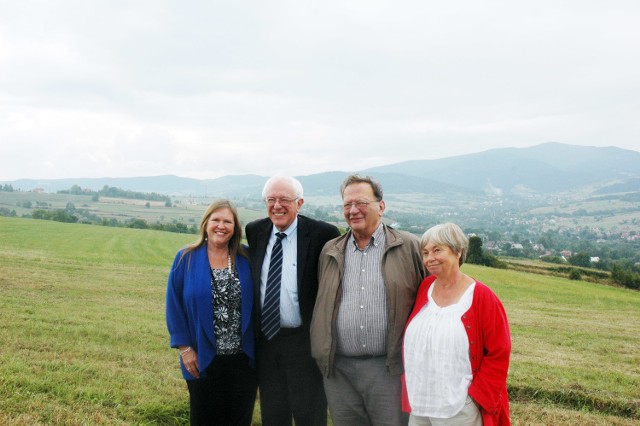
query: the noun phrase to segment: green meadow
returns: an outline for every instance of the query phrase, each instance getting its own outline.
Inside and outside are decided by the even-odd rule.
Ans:
[[[188,394],[178,368],[177,352],[169,348],[164,316],[166,278],[175,252],[195,236],[155,231],[0,217],[0,424],[24,425],[53,424],[77,425],[188,424]],[[491,286],[504,303],[510,322],[514,342],[509,379],[513,425],[631,425],[640,423],[640,292],[600,284],[521,272],[465,265],[464,271]],[[257,409],[254,424],[260,424]]]

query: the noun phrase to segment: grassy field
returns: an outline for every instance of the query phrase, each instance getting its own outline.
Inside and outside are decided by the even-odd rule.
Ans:
[[[45,424],[83,425],[188,424],[188,393],[179,373],[176,352],[169,348],[164,318],[164,302],[167,273],[176,250],[195,236],[151,231],[0,217],[0,424],[24,425]],[[640,423],[640,292],[550,276],[464,265],[465,271],[493,288],[506,306],[513,334],[513,352],[509,380],[513,424],[520,425],[631,425]]]

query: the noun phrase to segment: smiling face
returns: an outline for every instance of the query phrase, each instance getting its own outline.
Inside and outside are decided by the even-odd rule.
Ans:
[[[304,202],[304,198],[296,198],[296,191],[291,182],[285,179],[278,179],[271,182],[264,192],[268,215],[275,227],[280,231],[284,231],[292,224]]]
[[[215,211],[208,218],[206,226],[206,232],[209,244],[212,244],[217,247],[220,248],[227,246],[234,234],[234,225],[235,227],[234,217],[231,211],[227,208],[222,208]]]
[[[423,261],[424,265],[431,275],[438,277],[450,276],[458,271],[461,254],[454,252],[451,248],[446,245],[437,244],[430,242],[422,248]]]
[[[376,201],[373,189],[370,184],[363,182],[359,182],[348,185],[343,192],[344,216],[349,226],[356,237],[365,239],[371,237],[380,224],[385,207],[384,200]],[[356,205],[359,201],[361,206]]]

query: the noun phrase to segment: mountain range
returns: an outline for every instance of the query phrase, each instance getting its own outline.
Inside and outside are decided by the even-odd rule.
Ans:
[[[381,182],[386,194],[416,193],[421,194],[450,194],[464,196],[480,196],[488,194],[506,196],[522,196],[574,192],[593,194],[640,191],[640,152],[613,147],[599,147],[579,146],[550,142],[527,148],[500,148],[477,153],[432,160],[411,160],[362,170],[358,173],[374,176]],[[267,177],[255,175],[232,175],[203,180],[169,175],[145,177],[117,178],[25,179],[0,182],[24,191],[40,188],[47,192],[54,192],[68,189],[74,185],[93,190],[103,189],[104,185],[139,192],[152,192],[174,196],[251,197],[259,194]],[[305,190],[305,195],[322,196],[338,196],[341,181],[352,171],[333,171],[298,177]]]

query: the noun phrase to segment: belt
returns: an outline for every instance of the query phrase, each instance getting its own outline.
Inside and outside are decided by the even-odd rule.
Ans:
[[[278,333],[278,335],[283,336],[287,336],[291,335],[296,334],[303,331],[303,326],[298,326],[300,327],[289,328],[285,327],[281,327]]]
[[[368,354],[364,355],[358,355],[354,356],[346,355],[340,355],[346,358],[354,359],[359,360],[366,360],[370,359],[381,358],[386,356],[385,354],[381,355],[373,355]]]
[[[283,337],[290,336],[300,333],[304,330],[303,326],[298,326],[300,327],[289,328],[285,327],[281,327],[277,334],[273,338],[279,337]],[[264,334],[260,331],[260,335],[265,339]]]

